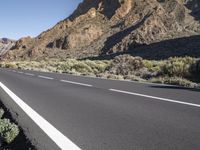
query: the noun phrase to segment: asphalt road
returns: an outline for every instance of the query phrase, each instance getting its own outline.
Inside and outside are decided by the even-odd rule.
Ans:
[[[4,84],[32,108],[53,125],[57,129],[65,135],[79,147],[84,150],[200,150],[200,91],[198,90],[183,88],[172,86],[152,84],[148,84],[133,82],[108,80],[85,77],[62,74],[47,73],[31,71],[0,69],[0,81]],[[56,149],[54,143],[49,140],[45,144],[49,146],[49,149]]]

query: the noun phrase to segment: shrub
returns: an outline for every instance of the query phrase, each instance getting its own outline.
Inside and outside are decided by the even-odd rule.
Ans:
[[[163,61],[160,61],[148,60],[143,60],[144,66],[144,67],[148,69],[149,72],[155,72],[160,73],[162,69],[163,64],[167,62]]]
[[[3,141],[9,144],[10,143],[18,136],[19,132],[19,128],[17,127],[18,126],[12,123],[10,123],[10,120],[6,119],[0,119],[0,136]]]
[[[0,67],[5,68],[5,62],[0,62]]]
[[[73,66],[72,67],[73,69],[80,73],[87,74],[93,73],[93,72],[92,68],[89,68],[91,67],[86,64],[82,62],[79,62]]]
[[[97,61],[85,60],[87,61],[82,61],[89,66],[90,66],[90,67],[93,71],[95,74],[101,73],[105,72],[107,68],[110,64],[110,61]]]
[[[133,57],[129,55],[122,55],[115,57],[109,69],[109,72],[114,74],[121,75],[127,75],[134,74],[134,72],[144,67],[143,60],[141,57]]]
[[[173,58],[171,58],[167,61],[166,62],[162,67],[162,71],[163,75],[167,75],[171,77],[175,76],[182,77],[186,77],[190,75],[189,72],[190,65],[194,63],[195,61],[196,60],[190,57],[186,57],[182,58],[183,57],[179,58],[175,57]]]
[[[63,63],[61,64],[59,64],[57,68],[57,71],[61,71],[62,73],[66,73],[70,71],[71,70],[71,66],[67,65]]]
[[[78,63],[76,60],[72,59],[68,59],[68,60],[61,62],[56,63],[57,69],[57,70],[61,72],[66,73],[70,72],[72,70],[72,66],[75,66],[73,65]]]
[[[186,79],[179,77],[160,77],[158,78],[153,78],[149,81],[155,83],[157,83],[168,84],[182,86],[186,87],[195,88],[199,87],[200,86],[196,83],[190,81]]]
[[[5,68],[9,68],[16,69],[19,67],[14,63],[9,63],[11,62],[5,64]]]
[[[6,142],[8,144],[12,142],[17,136],[19,133],[19,128],[16,126],[18,125],[16,125],[12,123],[11,124],[9,119],[2,119],[2,118],[4,114],[4,110],[2,109],[0,109],[0,138],[1,142]]]

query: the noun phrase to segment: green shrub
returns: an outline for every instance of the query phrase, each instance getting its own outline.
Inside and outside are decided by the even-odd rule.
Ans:
[[[10,143],[18,136],[19,132],[19,128],[17,127],[18,126],[12,123],[10,123],[10,120],[6,119],[0,119],[0,133],[1,139],[5,140],[3,141],[9,144]]]
[[[196,60],[190,57],[186,57],[182,58],[183,57],[179,58],[175,57],[173,58],[171,58],[167,61],[166,62],[162,67],[162,71],[163,75],[167,75],[171,77],[175,76],[182,77],[186,77],[190,75],[189,73],[189,69],[192,63],[193,64],[195,61]]]
[[[94,73],[92,69],[93,68],[89,68],[91,67],[86,64],[82,62],[78,62],[78,63],[73,65],[72,68],[72,69],[77,70],[75,71],[81,73],[85,74],[89,74]]]
[[[71,70],[71,66],[64,64],[59,64],[57,68],[57,72],[58,70],[64,73],[66,73],[70,71]]]
[[[161,61],[147,60],[143,60],[144,66],[144,67],[148,69],[148,71],[153,72],[161,72],[162,71],[162,67],[164,63],[167,63],[165,61]]]
[[[66,61],[58,62],[54,65],[57,67],[57,71],[65,73],[67,73],[71,72],[74,65],[78,63],[78,61],[74,59],[67,59]]]
[[[107,68],[110,64],[111,61],[97,61],[85,60],[87,61],[82,61],[86,64],[92,69],[95,74],[100,73],[101,73],[105,72]]]

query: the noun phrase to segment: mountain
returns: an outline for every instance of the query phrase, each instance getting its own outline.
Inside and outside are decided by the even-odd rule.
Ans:
[[[151,59],[163,59],[172,56],[179,56],[188,55],[196,57],[200,55],[200,2],[197,0],[84,0],[77,8],[72,15],[58,23],[52,28],[42,33],[37,38],[32,38],[28,37],[20,39],[11,50],[4,55],[3,58],[12,60],[17,59],[32,59],[57,58],[61,59],[70,58],[74,58],[103,57],[103,58],[108,57],[115,56],[122,53],[129,53]]]
[[[12,48],[15,44],[15,42],[16,41],[12,40],[5,38],[0,38],[0,55],[3,55],[4,54],[11,49],[11,46]]]

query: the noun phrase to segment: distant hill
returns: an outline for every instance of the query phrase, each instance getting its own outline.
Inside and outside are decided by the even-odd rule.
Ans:
[[[56,58],[62,59],[69,58],[80,58],[95,57],[108,58],[123,53],[129,53],[151,59],[163,59],[172,56],[182,56],[186,55],[200,57],[200,2],[196,0],[120,0],[84,0],[77,8],[72,15],[57,24],[52,28],[42,33],[37,38],[23,38],[16,42],[16,43],[12,50],[3,55],[3,58],[12,60],[17,59],[33,59]]]

